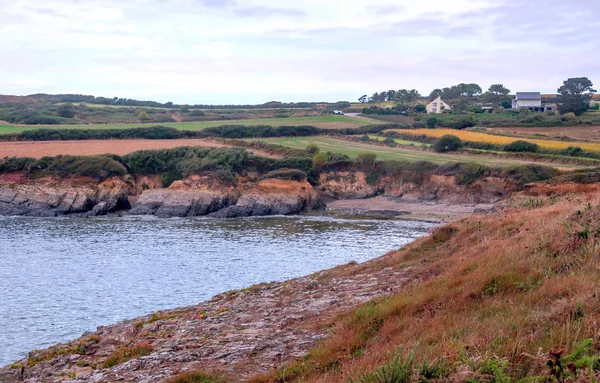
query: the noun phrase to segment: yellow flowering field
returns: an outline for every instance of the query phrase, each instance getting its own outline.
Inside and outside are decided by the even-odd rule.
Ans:
[[[549,140],[509,137],[461,130],[449,129],[391,129],[393,130],[386,130],[401,133],[415,135],[424,135],[430,137],[438,138],[446,134],[450,134],[458,137],[463,141],[496,144],[501,145],[505,145],[519,140],[531,142],[537,144],[540,148],[560,150],[575,146],[579,147],[585,151],[593,151],[600,152],[600,144],[584,142],[569,142]]]

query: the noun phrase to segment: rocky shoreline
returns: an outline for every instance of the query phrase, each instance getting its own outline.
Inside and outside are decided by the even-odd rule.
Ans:
[[[51,177],[36,179],[29,179],[16,175],[9,176],[3,175],[0,179],[0,215],[12,216],[50,217],[67,215],[78,217],[98,216],[116,212],[129,215],[152,215],[163,218],[178,217],[210,216],[220,218],[274,215],[289,215],[324,208],[312,186],[306,181],[295,181],[275,179],[265,179],[253,181],[243,180],[236,185],[230,185],[207,176],[192,176],[180,181],[175,181],[167,188],[157,187],[158,181],[145,177],[135,182],[131,177],[123,179],[115,177],[99,183],[90,179],[59,179]]]
[[[360,216],[371,216],[392,217],[404,214],[434,216],[444,219],[467,215],[479,210],[488,210],[492,204],[506,199],[521,187],[510,180],[491,177],[484,178],[469,185],[461,185],[454,176],[433,175],[425,181],[417,184],[402,178],[383,178],[373,185],[367,181],[367,174],[360,172],[331,172],[322,174],[315,187],[305,180],[265,178],[255,174],[250,174],[232,181],[216,179],[214,175],[193,175],[185,179],[172,182],[168,187],[163,187],[161,178],[145,176],[135,179],[131,176],[109,178],[101,182],[94,179],[58,177],[28,178],[22,174],[0,174],[0,215],[45,217],[64,216],[88,217],[116,213],[130,215],[153,215],[161,218],[207,216],[219,218],[296,214],[325,209],[327,200],[333,209]]]

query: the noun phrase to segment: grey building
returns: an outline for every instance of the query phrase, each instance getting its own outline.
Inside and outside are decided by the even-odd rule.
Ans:
[[[532,111],[537,111],[541,112],[548,111],[556,111],[556,104],[543,104],[541,94],[540,92],[517,92],[515,99],[512,100],[512,108],[516,110],[524,109],[528,109]]]

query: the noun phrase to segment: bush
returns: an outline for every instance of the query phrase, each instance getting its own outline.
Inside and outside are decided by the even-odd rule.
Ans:
[[[437,124],[437,119],[435,117],[431,117],[426,120],[426,126],[431,129],[435,128]]]
[[[418,113],[423,113],[427,110],[425,105],[419,104],[414,107],[414,111]]]
[[[189,114],[189,116],[196,117],[202,117],[206,115],[204,111],[200,110],[192,110]]]
[[[314,144],[311,144],[307,146],[305,150],[306,150],[307,153],[312,155],[316,154],[320,152],[320,149],[318,145]]]
[[[522,185],[534,182],[544,181],[555,177],[559,175],[559,173],[557,169],[548,166],[534,165],[519,165],[510,168],[504,172],[506,177],[518,182]]]
[[[39,129],[27,131],[17,134],[1,136],[7,140],[30,141],[76,140],[105,139],[172,139],[198,136],[200,132],[191,132],[181,131],[173,128],[158,126],[143,128],[119,129]]]
[[[426,124],[420,122],[416,122],[412,124],[413,128],[417,129],[426,128]]]
[[[357,159],[357,163],[362,166],[367,167],[374,168],[376,163],[377,155],[376,153],[368,152],[363,152],[358,154]]]
[[[313,168],[320,171],[321,170],[327,165],[328,161],[327,157],[326,155],[322,153],[317,153],[312,159]]]
[[[462,142],[459,137],[452,135],[446,134],[441,137],[433,143],[433,148],[435,152],[442,153],[454,151],[459,150],[462,146]]]
[[[123,176],[127,174],[127,170],[122,163],[117,160],[118,156],[68,156],[44,157],[32,163],[28,167],[28,172],[33,175],[40,174],[50,174],[65,177],[70,176],[95,178],[101,180],[115,176]]]
[[[293,169],[279,169],[270,172],[266,174],[265,178],[274,178],[282,180],[289,180],[298,182],[303,181],[307,179],[307,174],[301,170]]]
[[[523,152],[534,153],[538,151],[539,147],[537,144],[526,141],[520,140],[518,140],[504,146],[504,151],[509,152]]]
[[[69,103],[65,104],[63,104],[58,107],[57,110],[56,114],[61,117],[67,118],[71,118],[75,117],[76,111],[75,113],[75,109],[73,105]]]
[[[54,117],[40,114],[35,114],[26,118],[21,121],[23,124],[32,125],[53,125],[60,124],[60,120]]]
[[[159,115],[157,116],[153,116],[152,121],[154,123],[172,123],[177,121],[172,117],[168,115]]]
[[[32,158],[22,157],[21,158],[17,157],[5,157],[4,159],[0,159],[0,173],[11,173],[24,171],[28,170],[29,166],[37,160]]]
[[[476,181],[482,178],[487,174],[491,173],[492,169],[479,164],[473,163],[455,163],[441,166],[436,170],[436,174],[447,175],[451,175],[456,176],[458,184],[463,185],[470,185]]]
[[[392,138],[391,137],[387,137],[382,143],[388,146],[393,147],[398,146],[397,142]]]
[[[584,152],[580,147],[576,147],[570,146],[562,151],[561,150],[561,154],[574,157],[579,157],[583,155],[585,153]]]
[[[564,121],[572,121],[576,119],[577,118],[574,112],[569,112],[562,115],[561,118]]]
[[[150,119],[148,113],[145,111],[140,111],[140,112],[137,117],[141,121],[148,121]]]
[[[460,130],[475,126],[475,122],[471,116],[461,116],[452,122],[450,125],[451,128],[458,129]]]

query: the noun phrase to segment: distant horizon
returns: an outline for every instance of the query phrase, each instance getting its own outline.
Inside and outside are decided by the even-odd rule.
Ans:
[[[284,3],[274,0],[135,0],[124,2],[115,0],[79,1],[0,0],[3,10],[0,14],[0,48],[4,55],[0,63],[0,93],[22,95],[35,93],[64,94],[125,95],[130,98],[182,104],[258,104],[274,100],[285,102],[357,100],[361,95],[389,89],[417,89],[425,96],[434,89],[466,82],[479,83],[485,91],[490,84],[502,83],[512,91],[536,91],[553,94],[566,78],[585,76],[600,83],[600,40],[597,32],[600,26],[600,2],[592,0],[545,0],[542,7],[537,1],[485,0],[431,0],[426,7],[411,0],[350,0],[342,6],[334,0],[291,0]]]
[[[22,95],[16,94],[6,94],[0,92],[0,96],[29,97],[37,95],[49,95],[53,96],[60,95],[79,95],[109,98],[119,97],[117,98],[133,99],[139,101],[145,101],[162,103],[173,102],[173,104],[182,105],[262,105],[271,102],[279,102],[284,104],[295,103],[331,103],[342,102],[359,103],[358,98],[364,94],[366,94],[370,97],[374,92],[368,93],[364,93],[356,97],[356,100],[347,99],[331,100],[309,100],[303,99],[296,101],[290,101],[278,99],[271,99],[263,102],[249,103],[234,103],[196,102],[176,102],[170,99],[166,100],[154,99],[148,99],[132,97],[98,95],[90,93],[82,92],[70,93],[72,92],[59,92],[55,93],[37,92]],[[539,92],[543,95],[557,95],[557,92],[546,92],[535,90],[523,90],[513,91],[512,89],[508,96],[513,96],[518,92]],[[430,92],[426,94],[420,93],[423,98],[427,98],[429,96]],[[485,92],[488,88],[482,88]]]

